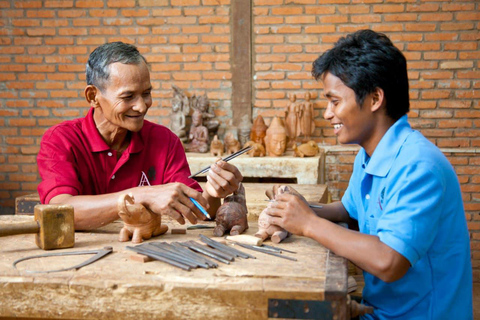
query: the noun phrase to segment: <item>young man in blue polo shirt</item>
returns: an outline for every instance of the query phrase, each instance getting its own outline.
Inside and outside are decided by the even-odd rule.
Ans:
[[[314,239],[337,254],[345,257],[364,270],[365,285],[363,293],[364,304],[374,307],[374,314],[365,315],[362,319],[472,319],[472,275],[468,232],[459,183],[453,168],[441,151],[418,132],[411,129],[406,115],[409,109],[408,81],[406,59],[385,35],[368,30],[362,30],[339,40],[332,49],[320,56],[313,64],[312,75],[324,83],[324,96],[329,100],[324,116],[332,125],[341,144],[359,144],[362,148],[357,155],[349,185],[341,201],[326,205],[314,213],[302,197],[285,194],[278,195],[269,205],[268,213],[272,222],[295,234],[307,236]],[[358,223],[359,232],[343,228],[332,222]]]

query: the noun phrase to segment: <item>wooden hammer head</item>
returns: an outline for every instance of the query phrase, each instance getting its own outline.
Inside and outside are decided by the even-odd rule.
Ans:
[[[34,207],[34,218],[38,223],[39,227],[39,231],[36,235],[36,244],[42,249],[47,250],[73,247],[75,239],[74,220],[74,210],[72,206],[68,205],[43,205],[39,204]]]

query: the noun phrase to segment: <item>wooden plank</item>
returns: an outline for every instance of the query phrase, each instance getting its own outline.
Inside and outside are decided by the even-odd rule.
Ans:
[[[232,101],[233,125],[238,127],[243,116],[247,115],[250,122],[252,117],[252,41],[251,0],[233,0],[231,4],[232,6],[231,12],[232,16],[232,43],[231,47],[232,51]]]
[[[78,270],[46,274],[33,274],[26,271],[66,267],[86,260],[89,256],[67,256],[25,261],[18,265],[18,270],[12,267],[13,260],[43,253],[35,244],[33,235],[17,235],[0,239],[0,317],[73,318],[107,318],[111,319],[166,318],[208,318],[255,319],[268,318],[268,299],[325,300],[329,293],[326,289],[327,271],[335,268],[336,272],[331,275],[333,284],[343,281],[347,271],[343,266],[344,259],[330,253],[323,247],[311,239],[293,236],[276,246],[298,252],[286,255],[295,256],[299,261],[291,261],[239,248],[257,257],[257,259],[237,259],[229,265],[219,263],[219,267],[214,269],[197,269],[187,272],[158,261],[140,263],[130,260],[132,252],[125,247],[133,244],[117,242],[118,233],[122,226],[121,222],[114,222],[100,229],[89,232],[77,232],[75,248],[61,250],[65,252],[71,251],[99,249],[105,246],[113,246],[113,253],[94,263]],[[189,230],[188,234],[178,235],[168,233],[152,239],[147,242],[163,241],[167,242],[197,240],[199,234],[212,235],[212,230]],[[254,234],[259,227],[253,222],[246,233]],[[21,218],[12,216],[1,219]],[[169,228],[179,227],[170,223]],[[346,309],[346,303],[338,307]],[[335,288],[337,295],[340,285]],[[335,303],[343,303],[340,298]]]

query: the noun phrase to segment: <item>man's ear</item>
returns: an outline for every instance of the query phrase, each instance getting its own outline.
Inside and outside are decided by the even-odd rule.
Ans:
[[[372,92],[371,109],[371,111],[374,112],[378,110],[383,106],[387,103],[386,102],[384,92],[382,88],[378,87]]]
[[[85,88],[84,93],[85,97],[90,106],[94,108],[99,107],[100,105],[98,101],[98,96],[100,92],[98,88],[93,85],[89,85]]]

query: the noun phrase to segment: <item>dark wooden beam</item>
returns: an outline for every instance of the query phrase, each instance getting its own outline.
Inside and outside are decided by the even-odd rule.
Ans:
[[[231,9],[232,23],[232,101],[233,125],[238,126],[243,116],[248,115],[250,121],[252,117],[252,9],[251,0],[233,0]]]

